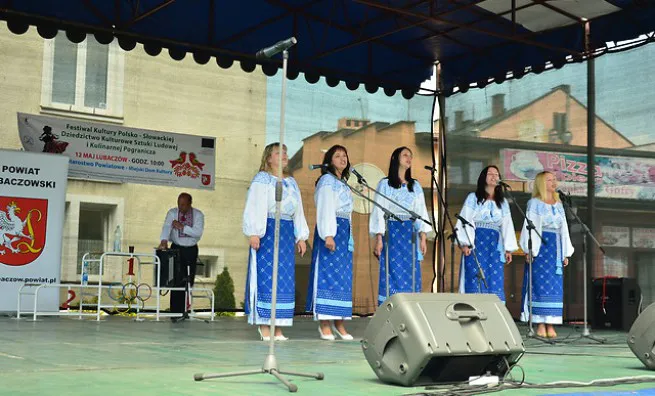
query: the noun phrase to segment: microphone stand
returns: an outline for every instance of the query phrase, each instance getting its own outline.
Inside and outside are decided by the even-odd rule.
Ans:
[[[443,207],[443,211],[450,226],[451,232],[449,239],[452,238],[453,242],[456,242],[457,246],[461,248],[462,244],[458,237],[457,232],[457,228],[455,227],[449,212],[447,203],[446,203],[439,185],[435,177],[436,169],[429,167],[425,168],[431,172],[432,181],[436,188],[440,206]],[[455,290],[454,289],[454,245],[451,244],[451,289]],[[486,279],[485,282],[486,285]]]
[[[275,191],[276,206],[275,215],[275,227],[272,284],[271,318],[269,352],[262,367],[257,370],[217,374],[194,374],[194,380],[199,381],[206,379],[258,374],[271,374],[286,386],[290,392],[297,392],[298,388],[281,375],[283,374],[324,380],[324,373],[303,373],[279,370],[275,354],[275,331],[278,273],[281,206],[283,191],[282,185],[283,181],[282,155],[282,151],[284,147],[284,122],[286,98],[287,67],[289,54],[287,48],[283,48],[283,65],[280,120],[280,131],[278,173]],[[290,41],[295,43],[293,37]]]
[[[582,338],[587,338],[600,343],[605,343],[606,339],[592,336],[588,326],[588,319],[587,278],[587,267],[586,252],[587,236],[589,236],[603,254],[607,254],[586,224],[584,223],[572,209],[572,205],[569,205],[566,201],[562,199],[562,203],[564,207],[574,218],[581,227],[583,232],[582,245],[583,276],[583,298],[584,322],[583,333],[577,338],[569,342],[571,343]],[[570,195],[568,197],[570,200]]]
[[[385,267],[386,289],[386,299],[388,299],[390,294],[389,289],[389,268],[388,251],[389,253],[388,244],[389,240],[388,223],[390,218],[393,218],[398,221],[402,221],[399,217],[389,210],[385,208],[380,204],[374,200],[366,196],[356,189],[349,185],[345,180],[339,179],[339,180],[346,185],[355,193],[383,211],[387,232],[385,232]],[[357,178],[358,183],[370,189],[376,191],[369,187],[365,180],[362,176],[358,174],[353,172]]]
[[[455,263],[454,259],[455,253],[455,245],[457,237],[455,233],[450,233],[452,234],[446,238],[451,241],[451,269],[450,273],[451,277],[451,293],[454,293],[454,279]]]
[[[528,250],[527,254],[528,260],[528,300],[529,314],[527,338],[533,338],[546,343],[555,344],[555,341],[536,335],[533,328],[533,318],[532,283],[533,279],[532,268],[533,264],[532,245],[532,232],[534,232],[541,240],[542,245],[547,245],[541,234],[537,231],[533,222],[529,219],[516,200],[510,192],[510,188],[507,184],[501,183],[500,184],[508,198],[512,201],[526,223],[526,228],[528,231]]]
[[[455,215],[462,223],[464,230],[464,232],[468,239],[470,252],[473,253],[474,259],[478,269],[478,273],[476,275],[478,286],[478,293],[482,295],[481,283],[484,283],[485,289],[489,290],[488,289],[488,284],[480,263],[478,259],[477,254],[469,235],[466,229],[467,226],[471,228],[475,232],[474,226],[468,221],[459,215]]]
[[[357,173],[353,172],[358,178],[358,182],[382,197],[399,207],[410,215],[412,231],[412,293],[416,292],[415,278],[416,266],[416,247],[417,231],[414,223],[416,220],[420,220],[433,227],[432,223],[411,210],[403,206],[394,200],[373,188],[369,186],[365,179]],[[387,211],[385,211],[385,226],[386,230],[385,235],[386,244],[385,253],[385,260],[387,280],[387,299],[389,296],[389,288],[388,282],[389,274],[388,270],[389,262],[388,258],[389,250],[389,216],[387,216]],[[394,216],[398,221],[402,221],[398,217]]]
[[[202,320],[206,323],[209,323],[209,320],[196,318],[189,316],[189,307],[192,302],[192,296],[190,282],[191,277],[190,272],[190,267],[189,263],[186,263],[186,267],[185,290],[185,294],[184,311],[181,317],[172,317],[171,320],[174,324],[175,323],[187,320]]]

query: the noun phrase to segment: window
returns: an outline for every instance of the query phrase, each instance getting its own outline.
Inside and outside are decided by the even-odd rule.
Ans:
[[[448,182],[452,184],[465,184],[476,185],[478,177],[485,165],[483,161],[477,160],[471,160],[457,159],[458,158],[451,160],[448,166]]]
[[[447,168],[448,176],[448,182],[454,184],[463,184],[463,176],[462,165],[453,163],[448,165],[448,170]]]
[[[629,276],[628,271],[628,255],[627,251],[623,250],[615,250],[613,249],[608,251],[606,255],[604,255],[603,270],[604,276],[608,276],[625,277]]]
[[[110,230],[110,219],[114,208],[109,206],[89,204],[84,203],[80,205],[78,235],[78,245],[77,274],[81,274],[82,258],[86,253],[93,253],[94,259],[99,258],[99,254],[108,251],[110,240],[114,235],[113,230]],[[99,263],[96,261],[90,261],[88,269],[89,275],[99,275]],[[103,275],[107,269],[103,268]]]
[[[482,171],[484,167],[484,165],[483,161],[474,160],[470,160],[468,164],[469,168],[469,172],[468,184],[473,185],[477,185],[477,182],[479,175]]]
[[[208,254],[200,254],[197,261],[196,272],[196,278],[206,278],[214,281],[216,276],[223,271],[224,263],[224,254],[223,249],[206,249],[213,251]]]
[[[115,41],[108,45],[99,44],[93,35],[88,35],[82,43],[76,44],[68,40],[64,32],[60,32],[53,40],[45,40],[41,106],[44,112],[72,112],[89,115],[93,118],[105,119],[110,118],[122,118],[123,112],[123,88],[124,54]]]

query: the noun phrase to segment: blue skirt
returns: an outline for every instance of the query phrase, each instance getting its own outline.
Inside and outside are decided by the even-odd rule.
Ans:
[[[386,252],[389,248],[389,297],[397,293],[402,293],[421,292],[422,288],[420,262],[418,253],[415,254],[414,271],[414,287],[413,283],[412,260],[412,231],[413,223],[410,219],[402,222],[396,221],[389,221],[389,246],[387,246],[385,238],[383,236],[383,249],[380,256],[379,288],[378,297],[378,305],[381,305],[387,298],[386,294],[387,290],[386,285]]]
[[[501,261],[501,253],[498,249],[500,234],[498,230],[489,228],[480,227],[476,227],[475,232],[475,252],[485,277],[488,287],[480,280],[479,282],[477,277],[479,270],[475,260],[473,251],[468,257],[463,255],[460,273],[460,292],[471,293],[496,294],[502,302],[506,302],[504,286],[504,257]]]
[[[348,248],[351,224],[348,219],[337,217],[337,231],[334,239],[336,248],[333,253],[325,247],[325,241],[319,237],[318,230],[315,229],[314,244],[312,254],[312,260],[306,306],[306,311],[313,312],[316,319],[343,319],[352,317],[352,297],[353,255]]]
[[[534,258],[532,269],[532,314],[534,323],[540,323],[561,324],[563,309],[563,274],[557,274],[558,264],[562,262],[562,250],[560,234],[552,230],[542,230],[542,236],[544,241],[541,245],[538,256]],[[522,308],[521,320],[526,322],[529,320],[528,289],[529,281],[528,277],[529,271],[529,266],[526,262],[525,268],[522,292]]]
[[[260,240],[260,246],[258,250],[250,249],[249,268],[246,282],[245,301],[245,313],[249,316],[254,316],[253,303],[258,318],[271,319],[272,297],[273,261],[275,230],[275,219],[268,218],[265,235]],[[276,309],[276,319],[293,319],[295,303],[295,242],[294,225],[292,220],[281,219],[280,224],[278,275]],[[251,301],[251,294],[254,294],[254,301]],[[252,290],[253,285],[257,288]]]

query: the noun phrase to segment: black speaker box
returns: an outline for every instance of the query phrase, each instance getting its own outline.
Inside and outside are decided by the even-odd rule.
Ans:
[[[603,278],[597,278],[592,280],[591,292],[589,308],[589,317],[592,327],[596,329],[610,329],[628,331],[637,317],[641,292],[635,278],[625,278],[605,277]]]
[[[156,249],[156,255],[160,261],[159,286],[162,287],[178,287],[183,286],[183,282],[184,276],[181,271],[181,258],[179,250],[175,249],[166,249],[168,250]],[[155,274],[154,279],[157,279],[157,268],[154,268]]]

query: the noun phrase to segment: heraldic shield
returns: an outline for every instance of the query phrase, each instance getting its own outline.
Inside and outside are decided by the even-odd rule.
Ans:
[[[30,264],[40,256],[46,243],[48,199],[42,199],[0,196],[0,264],[12,266],[22,266]]]

